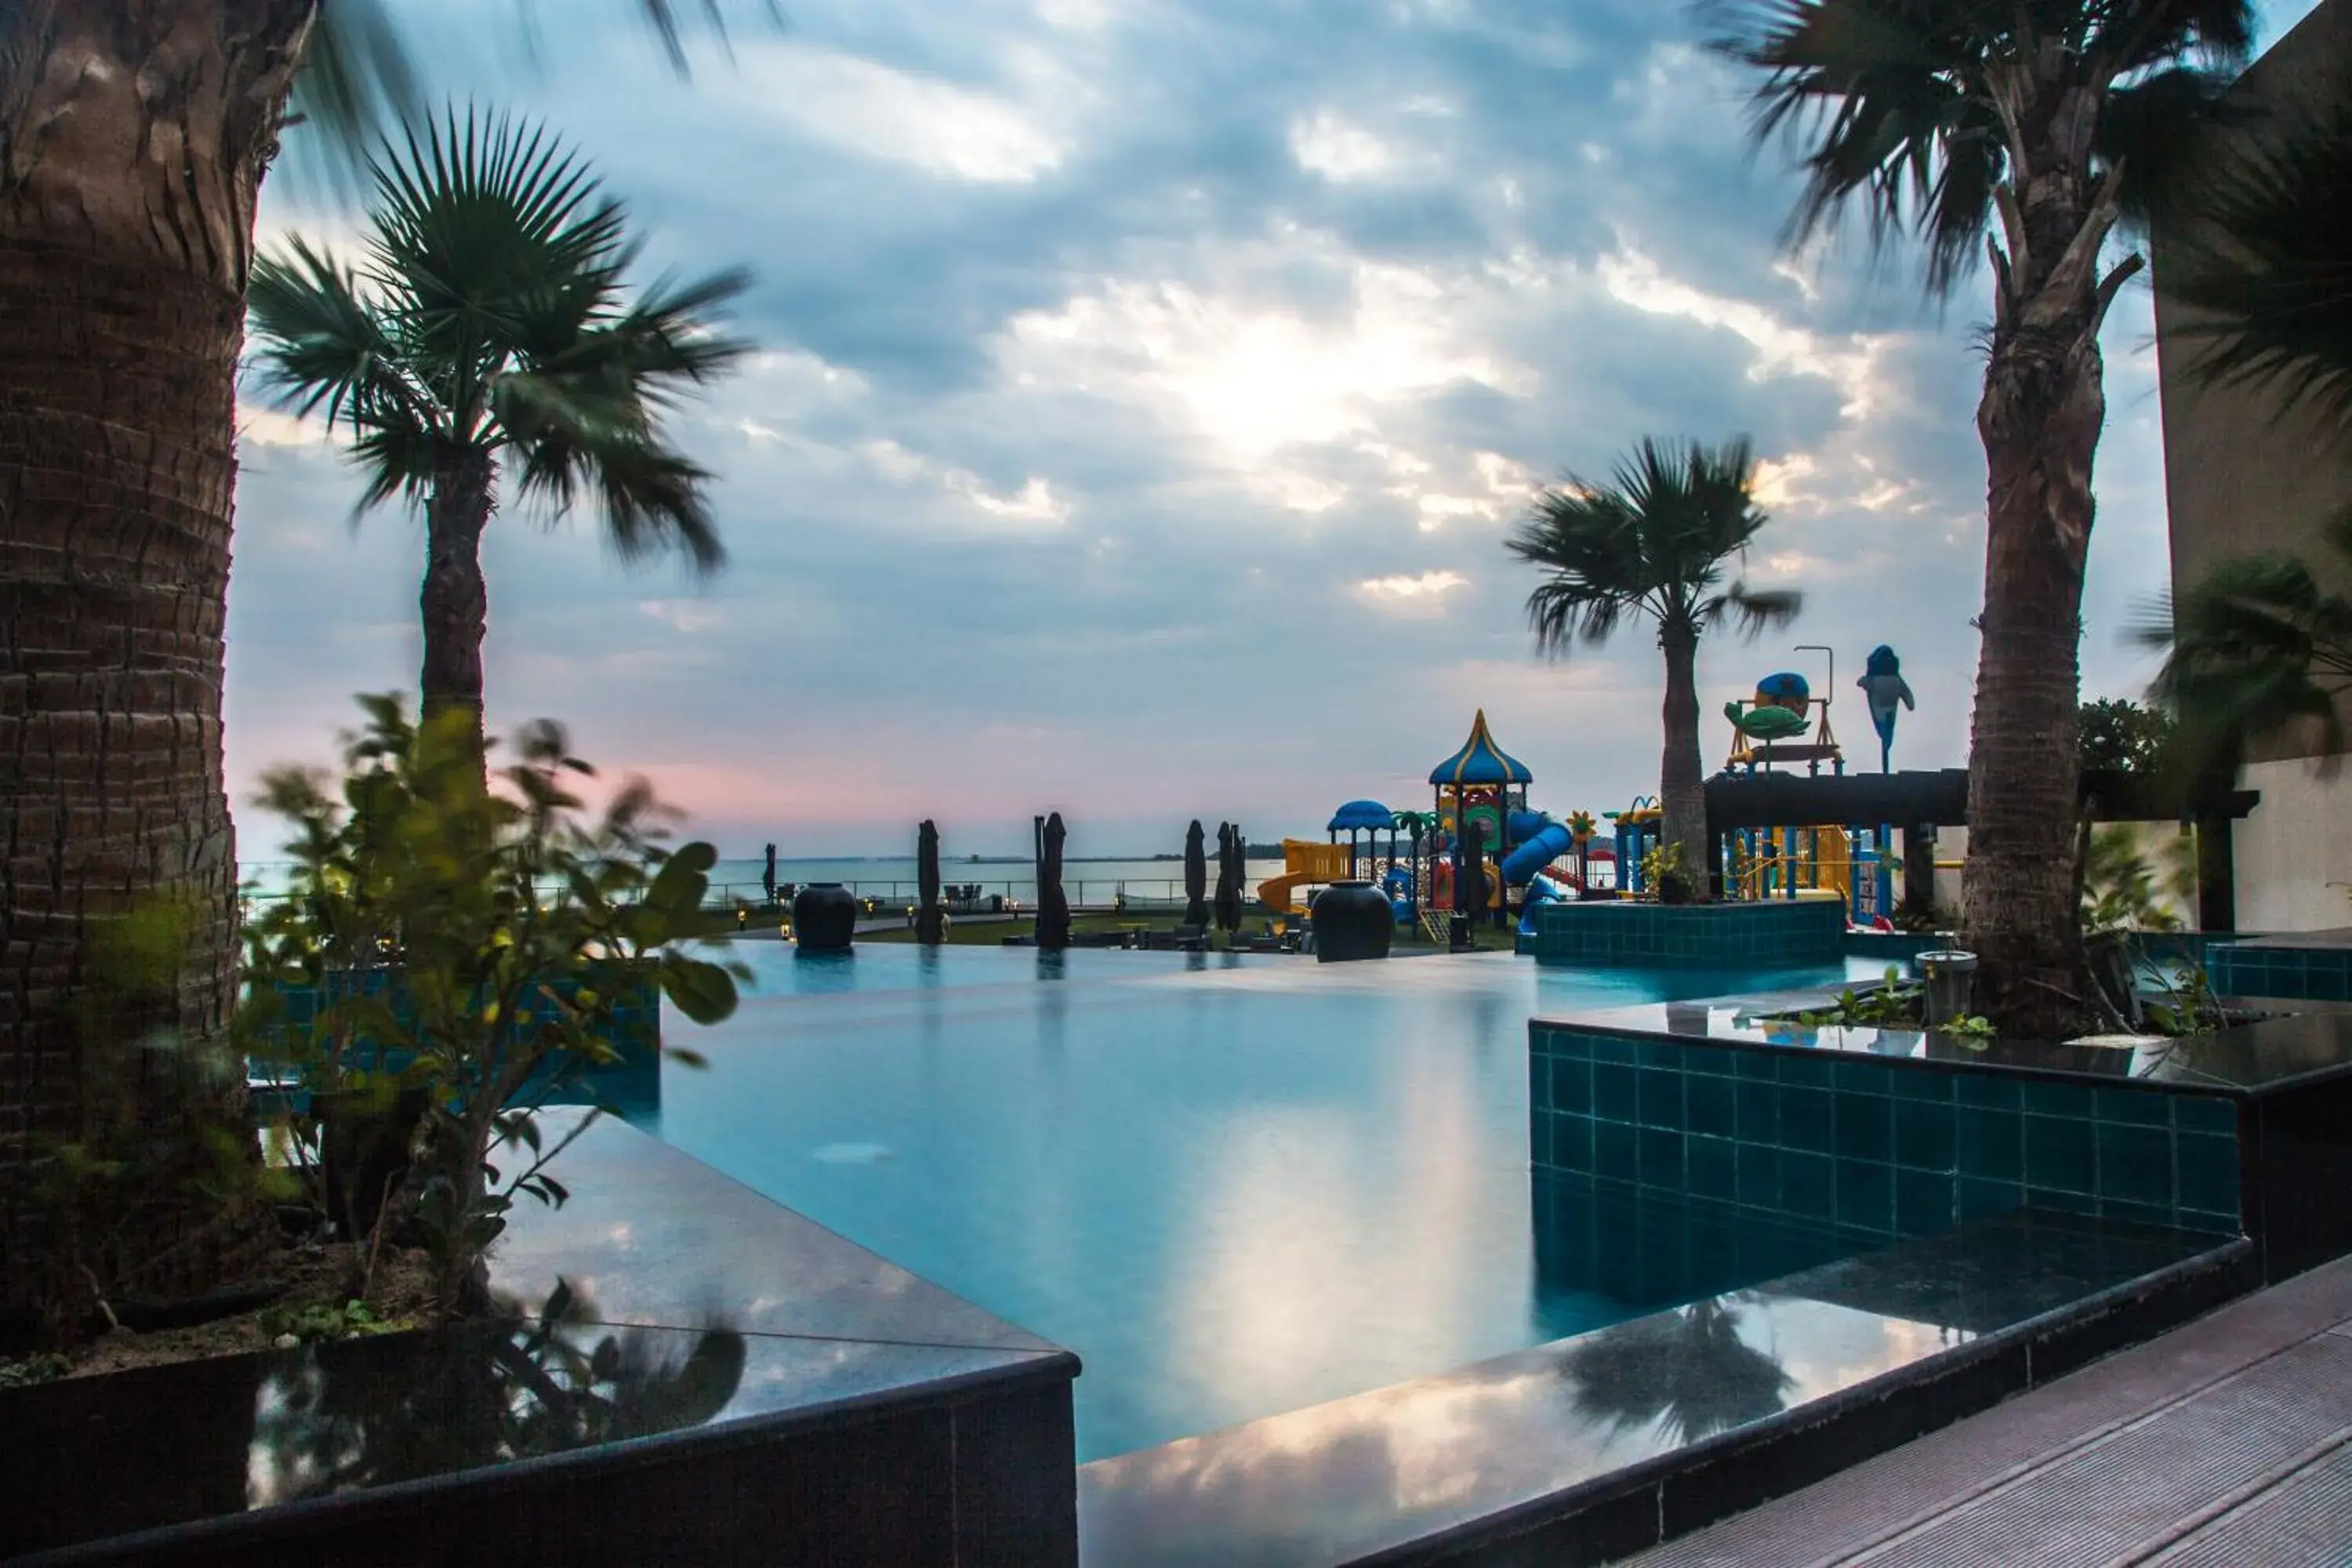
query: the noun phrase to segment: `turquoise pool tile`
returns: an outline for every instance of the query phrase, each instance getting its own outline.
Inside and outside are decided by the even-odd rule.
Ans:
[[[1531,1052],[1528,1058],[1528,1085],[1530,1108],[1538,1113],[1553,1109],[1552,1059],[1546,1055]]]
[[[1637,1121],[1645,1127],[1682,1130],[1685,1125],[1684,1097],[1685,1075],[1678,1072],[1642,1068],[1635,1072]]]
[[[1843,1159],[1858,1159],[1884,1163],[1891,1161],[1893,1153],[1893,1102],[1879,1096],[1838,1092],[1833,1098],[1834,1152]]]
[[[2025,1191],[2021,1183],[2013,1181],[1989,1181],[1962,1176],[1956,1181],[1957,1217],[1962,1222],[2012,1211],[2024,1205]]]
[[[1892,1069],[1874,1060],[1844,1058],[1837,1061],[1834,1067],[1832,1085],[1841,1094],[1861,1094],[1885,1097],[1892,1093]]]
[[[2172,1137],[2166,1129],[2102,1122],[2097,1129],[2097,1192],[2102,1198],[2169,1208],[2174,1203]]]
[[[1591,1173],[1594,1168],[1593,1143],[1593,1125],[1589,1117],[1556,1114],[1550,1118],[1552,1139],[1552,1163],[1561,1169],[1580,1173]]]
[[[2048,1117],[2029,1116],[2024,1119],[2024,1150],[2025,1175],[2029,1186],[2038,1189],[2058,1189],[2088,1195],[2095,1191],[2095,1150],[2091,1128],[2087,1123]]]
[[[2177,1223],[2181,1228],[2205,1233],[2237,1235],[2242,1233],[2242,1221],[2234,1212],[2224,1214],[2183,1207],[2175,1211]]]
[[[1950,1227],[1956,1221],[1957,1202],[1954,1178],[1947,1173],[1913,1170],[1897,1170],[1895,1173],[1895,1229],[1906,1237],[1932,1234]]]
[[[2132,1202],[2103,1196],[2099,1201],[2097,1212],[2102,1218],[2146,1225],[2168,1226],[2174,1224],[2178,1211],[2170,1206]]]
[[[1737,1201],[1737,1147],[1728,1138],[1692,1135],[1687,1139],[1685,1148],[1688,1191],[1695,1195],[1727,1202]]]
[[[2171,1095],[2157,1091],[2108,1089],[2101,1088],[2095,1092],[2094,1102],[2095,1118],[2103,1123],[2124,1123],[2152,1126],[2170,1126]]]
[[[1638,1057],[1638,1042],[1629,1037],[1615,1036],[1595,1036],[1591,1037],[1591,1058],[1594,1062],[1630,1067],[1636,1063]]]
[[[2016,1079],[1989,1071],[1967,1071],[1956,1075],[1955,1098],[1959,1105],[2013,1111],[2020,1109],[2022,1101],[2021,1082]]]
[[[1555,1059],[1550,1064],[1549,1085],[1552,1109],[1580,1115],[1590,1114],[1592,1109],[1591,1066],[1588,1061]]]
[[[1927,1068],[1895,1066],[1888,1068],[1894,1094],[1899,1099],[1949,1104],[1956,1099],[1956,1074]]]
[[[1688,1050],[1682,1043],[1674,1040],[1643,1039],[1636,1042],[1635,1066],[1645,1068],[1657,1068],[1678,1072],[1686,1068]]]
[[[1737,1198],[1740,1204],[1776,1210],[1781,1206],[1780,1166],[1781,1152],[1776,1148],[1744,1142],[1735,1144]]]
[[[1769,1082],[1778,1080],[1779,1057],[1777,1052],[1764,1049],[1739,1049],[1730,1053],[1736,1059],[1736,1074],[1742,1079]]]
[[[1778,1091],[1781,1146],[1786,1148],[1826,1155],[1836,1147],[1832,1095],[1824,1091],[1782,1085]]]
[[[1777,1085],[1738,1080],[1735,1084],[1736,1136],[1746,1143],[1778,1144],[1781,1137]]]
[[[1826,1089],[1833,1086],[1835,1064],[1829,1052],[1808,1051],[1803,1053],[1784,1054],[1780,1060],[1779,1080],[1783,1084]]]
[[[2174,1109],[2176,1126],[2185,1131],[2235,1133],[2238,1129],[2238,1108],[2234,1100],[2214,1096],[2180,1095]]]
[[[1808,1218],[1832,1219],[1834,1215],[1834,1182],[1832,1163],[1827,1155],[1782,1151],[1780,1157],[1781,1205],[1787,1211]]]
[[[1571,1031],[1549,1031],[1549,1052],[1556,1058],[1568,1060],[1589,1061],[1591,1056],[1591,1037]]]
[[[1895,1164],[1916,1170],[1949,1173],[1956,1169],[1957,1109],[1949,1104],[1897,1099],[1894,1106],[1894,1154]]]
[[[1593,1114],[1606,1121],[1631,1123],[1637,1118],[1636,1071],[1630,1067],[1602,1064],[1596,1061],[1591,1068]]]
[[[1630,1123],[1596,1119],[1592,1122],[1593,1148],[1593,1173],[1597,1176],[1631,1183],[1638,1180],[1636,1131]]]
[[[2097,1200],[2090,1193],[2063,1189],[2037,1187],[2029,1185],[2026,1190],[2027,1206],[2052,1212],[2080,1215],[2087,1215],[2095,1213]]]
[[[2242,1190],[2239,1146],[2234,1137],[2185,1132],[2176,1135],[2177,1200],[2183,1207],[2235,1216],[2239,1212]]]
[[[2023,1119],[2017,1112],[1962,1106],[1955,1108],[1956,1166],[1961,1175],[2001,1182],[2015,1182],[2023,1178]]]
[[[1687,1130],[1694,1133],[1726,1138],[1736,1136],[1736,1081],[1727,1078],[1692,1075],[1685,1079],[1685,1106]]]
[[[1894,1229],[1894,1173],[1889,1166],[1874,1162],[1840,1158],[1833,1163],[1833,1217],[1838,1225],[1887,1234]]]
[[[1644,1127],[1637,1129],[1637,1178],[1642,1185],[1664,1191],[1679,1192],[1685,1190],[1685,1155],[1687,1140],[1680,1131]]]
[[[2092,1118],[2095,1101],[2090,1086],[2043,1080],[2027,1080],[2022,1084],[2023,1110],[2033,1115],[2088,1120]]]
[[[1685,1048],[1686,1059],[1685,1069],[1696,1076],[1732,1077],[1736,1071],[1736,1058],[1744,1054],[1728,1048],[1710,1046],[1686,1045]]]

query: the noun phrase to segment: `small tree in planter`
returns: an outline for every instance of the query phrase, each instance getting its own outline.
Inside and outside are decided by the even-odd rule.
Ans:
[[[569,786],[594,771],[572,754],[561,726],[541,721],[516,735],[513,760],[485,791],[470,713],[411,723],[397,696],[362,698],[368,722],[348,740],[340,790],[322,773],[289,766],[268,774],[258,803],[292,822],[293,884],[247,926],[247,995],[239,1027],[255,1056],[278,1060],[310,1095],[304,1108],[286,1095],[270,1119],[273,1140],[372,1267],[389,1236],[413,1231],[434,1256],[436,1307],[446,1313],[476,1305],[479,1262],[520,1194],[560,1205],[567,1192],[547,1167],[560,1149],[542,1147],[534,1112],[568,1075],[619,1059],[624,1011],[656,988],[695,1023],[716,1023],[733,1012],[740,967],[693,958],[686,949],[716,855],[707,842],[662,848],[665,812],[642,779],[629,782],[593,816]]]

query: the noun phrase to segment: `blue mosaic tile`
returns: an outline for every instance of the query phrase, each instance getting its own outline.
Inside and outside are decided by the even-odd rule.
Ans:
[[[1783,1151],[1780,1158],[1781,1202],[1784,1211],[1808,1218],[1832,1219],[1834,1212],[1834,1184],[1832,1163],[1828,1155]]]
[[[2025,1190],[2021,1183],[2013,1181],[1990,1181],[1963,1176],[1957,1179],[1957,1218],[1963,1222],[2011,1211],[2024,1205]]]
[[[2103,1122],[2097,1130],[2097,1191],[2103,1201],[2111,1199],[2169,1209],[2173,1205],[2173,1141],[2165,1129]]]
[[[2063,1119],[2030,1116],[2024,1120],[2024,1152],[2026,1180],[2031,1188],[2059,1189],[2081,1194],[2095,1193],[2095,1147],[2088,1125]]]
[[[1867,1160],[1883,1163],[1891,1161],[1893,1151],[1893,1127],[1892,1102],[1881,1097],[1841,1092],[1832,1096],[1835,1152],[1841,1158]]]
[[[1587,1061],[1554,1058],[1549,1061],[1548,1085],[1550,1109],[1583,1115],[1592,1111],[1592,1066]]]
[[[1955,1110],[1955,1167],[1965,1176],[2012,1183],[2022,1179],[2023,1171],[2023,1120],[2018,1113],[1961,1105]]]
[[[1948,1173],[1916,1170],[1895,1171],[1895,1229],[1906,1237],[1925,1235],[1948,1228],[1956,1222],[1958,1204],[1954,1178]]]
[[[1958,1074],[1954,1096],[1960,1105],[1994,1110],[2018,1110],[2022,1103],[2022,1080],[1989,1071],[1971,1071]]]
[[[2152,1091],[2101,1088],[2094,1092],[2095,1115],[2099,1121],[2162,1126],[2170,1126],[2172,1095]]]
[[[1881,1233],[1891,1233],[1894,1226],[1894,1171],[1881,1163],[1840,1158],[1833,1163],[1834,1219],[1839,1225]]]
[[[1631,1123],[1637,1118],[1636,1087],[1637,1074],[1633,1068],[1596,1062],[1591,1068],[1592,1110],[1595,1116],[1607,1121]]]
[[[1685,1075],[1678,1072],[1649,1068],[1636,1069],[1636,1120],[1644,1127],[1681,1130],[1686,1125],[1684,1100]]]
[[[1778,1091],[1781,1145],[1786,1148],[1826,1155],[1836,1147],[1832,1096],[1824,1091],[1783,1086]]]
[[[1896,1164],[1916,1170],[1949,1173],[1956,1169],[1957,1109],[1949,1104],[1897,1100],[1894,1106],[1894,1154]]]
[[[2234,1101],[2218,1096],[2173,1096],[2177,1103],[2174,1108],[2175,1125],[2185,1131],[2205,1131],[2235,1134],[2238,1129],[2238,1107]]]
[[[2022,1084],[2022,1106],[2032,1115],[2091,1120],[2095,1100],[2089,1086],[2074,1083],[2032,1079]]]
[[[1728,1139],[1736,1135],[1736,1096],[1739,1086],[1731,1079],[1692,1075],[1685,1079],[1685,1124],[1690,1132]]]
[[[1693,1135],[1687,1139],[1685,1149],[1688,1191],[1695,1195],[1729,1202],[1737,1201],[1737,1146],[1727,1138]]]
[[[2182,1207],[2225,1215],[2234,1221],[2239,1215],[2242,1184],[2239,1148],[2236,1138],[2200,1133],[2182,1133],[2176,1136],[2175,1153],[2178,1200]]]

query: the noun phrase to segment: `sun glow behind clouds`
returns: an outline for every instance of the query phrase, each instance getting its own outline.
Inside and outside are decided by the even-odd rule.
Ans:
[[[1357,584],[1357,592],[1371,605],[1392,613],[1419,617],[1435,616],[1444,614],[1444,599],[1453,591],[1467,586],[1469,580],[1461,574],[1450,570],[1427,571],[1415,575],[1397,574],[1364,580]]]

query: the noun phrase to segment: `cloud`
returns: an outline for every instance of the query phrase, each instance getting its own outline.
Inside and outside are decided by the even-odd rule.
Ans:
[[[906,164],[937,178],[991,184],[1031,183],[1058,166],[1066,152],[1061,141],[1016,103],[851,54],[812,45],[780,43],[749,47],[727,90],[744,111],[774,121],[804,137],[866,158]]]
[[[1363,580],[1356,584],[1356,591],[1373,605],[1391,613],[1417,616],[1433,616],[1444,613],[1444,601],[1451,592],[1469,585],[1469,579],[1452,570],[1433,570],[1413,574],[1397,574]]]

